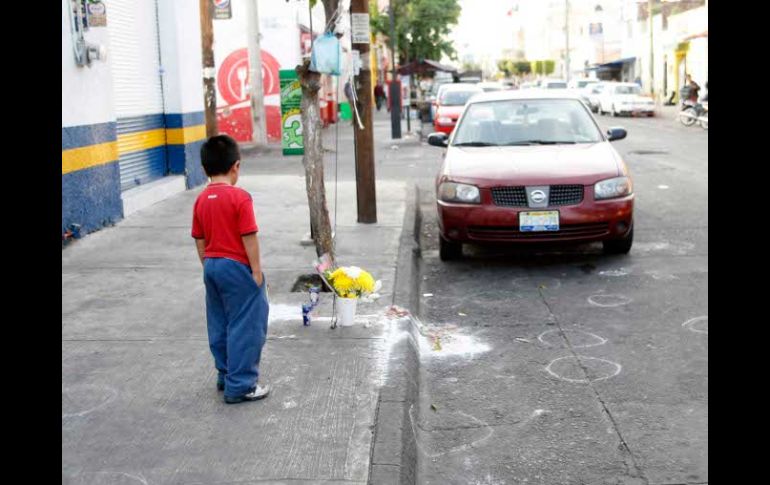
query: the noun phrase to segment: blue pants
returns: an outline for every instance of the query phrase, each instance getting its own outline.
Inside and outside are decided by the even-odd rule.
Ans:
[[[225,396],[236,397],[249,393],[256,385],[259,377],[258,368],[262,349],[266,339],[269,305],[265,290],[265,280],[260,288],[253,279],[250,267],[240,262],[224,258],[205,258],[204,263],[204,280],[206,291],[206,308],[209,343],[218,374],[218,382],[225,384]]]

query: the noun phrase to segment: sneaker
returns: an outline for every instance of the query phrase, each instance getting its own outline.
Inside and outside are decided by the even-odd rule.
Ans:
[[[224,396],[225,403],[230,404],[238,403],[246,401],[254,401],[259,400],[264,398],[268,395],[270,390],[269,386],[265,385],[265,386],[258,385],[248,393],[244,395],[235,397]]]

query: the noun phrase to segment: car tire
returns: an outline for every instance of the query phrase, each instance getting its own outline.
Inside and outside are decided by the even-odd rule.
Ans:
[[[439,236],[439,255],[441,261],[447,261],[456,260],[462,258],[462,243],[454,242],[446,240],[441,236]]]
[[[618,116],[618,112],[617,114],[614,103],[611,107],[611,113],[612,117],[616,117]]]
[[[633,243],[633,226],[628,234],[622,238],[603,241],[603,250],[604,254],[627,254],[629,253]]]

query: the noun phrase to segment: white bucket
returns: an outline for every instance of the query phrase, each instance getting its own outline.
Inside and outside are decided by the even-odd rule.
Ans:
[[[337,298],[338,312],[338,325],[346,327],[354,325],[357,305],[357,298]]]

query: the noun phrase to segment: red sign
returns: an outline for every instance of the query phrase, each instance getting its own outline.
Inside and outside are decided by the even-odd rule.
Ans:
[[[249,73],[248,51],[245,47],[232,52],[222,63],[217,73],[217,88],[226,105],[218,107],[218,120],[221,132],[228,134],[238,141],[243,142],[252,142],[253,128],[249,87],[250,78]],[[264,96],[278,96],[280,91],[279,76],[279,64],[275,58],[266,51],[262,49],[262,72]],[[270,104],[266,98],[265,108],[267,136],[270,141],[280,141],[280,106]]]

